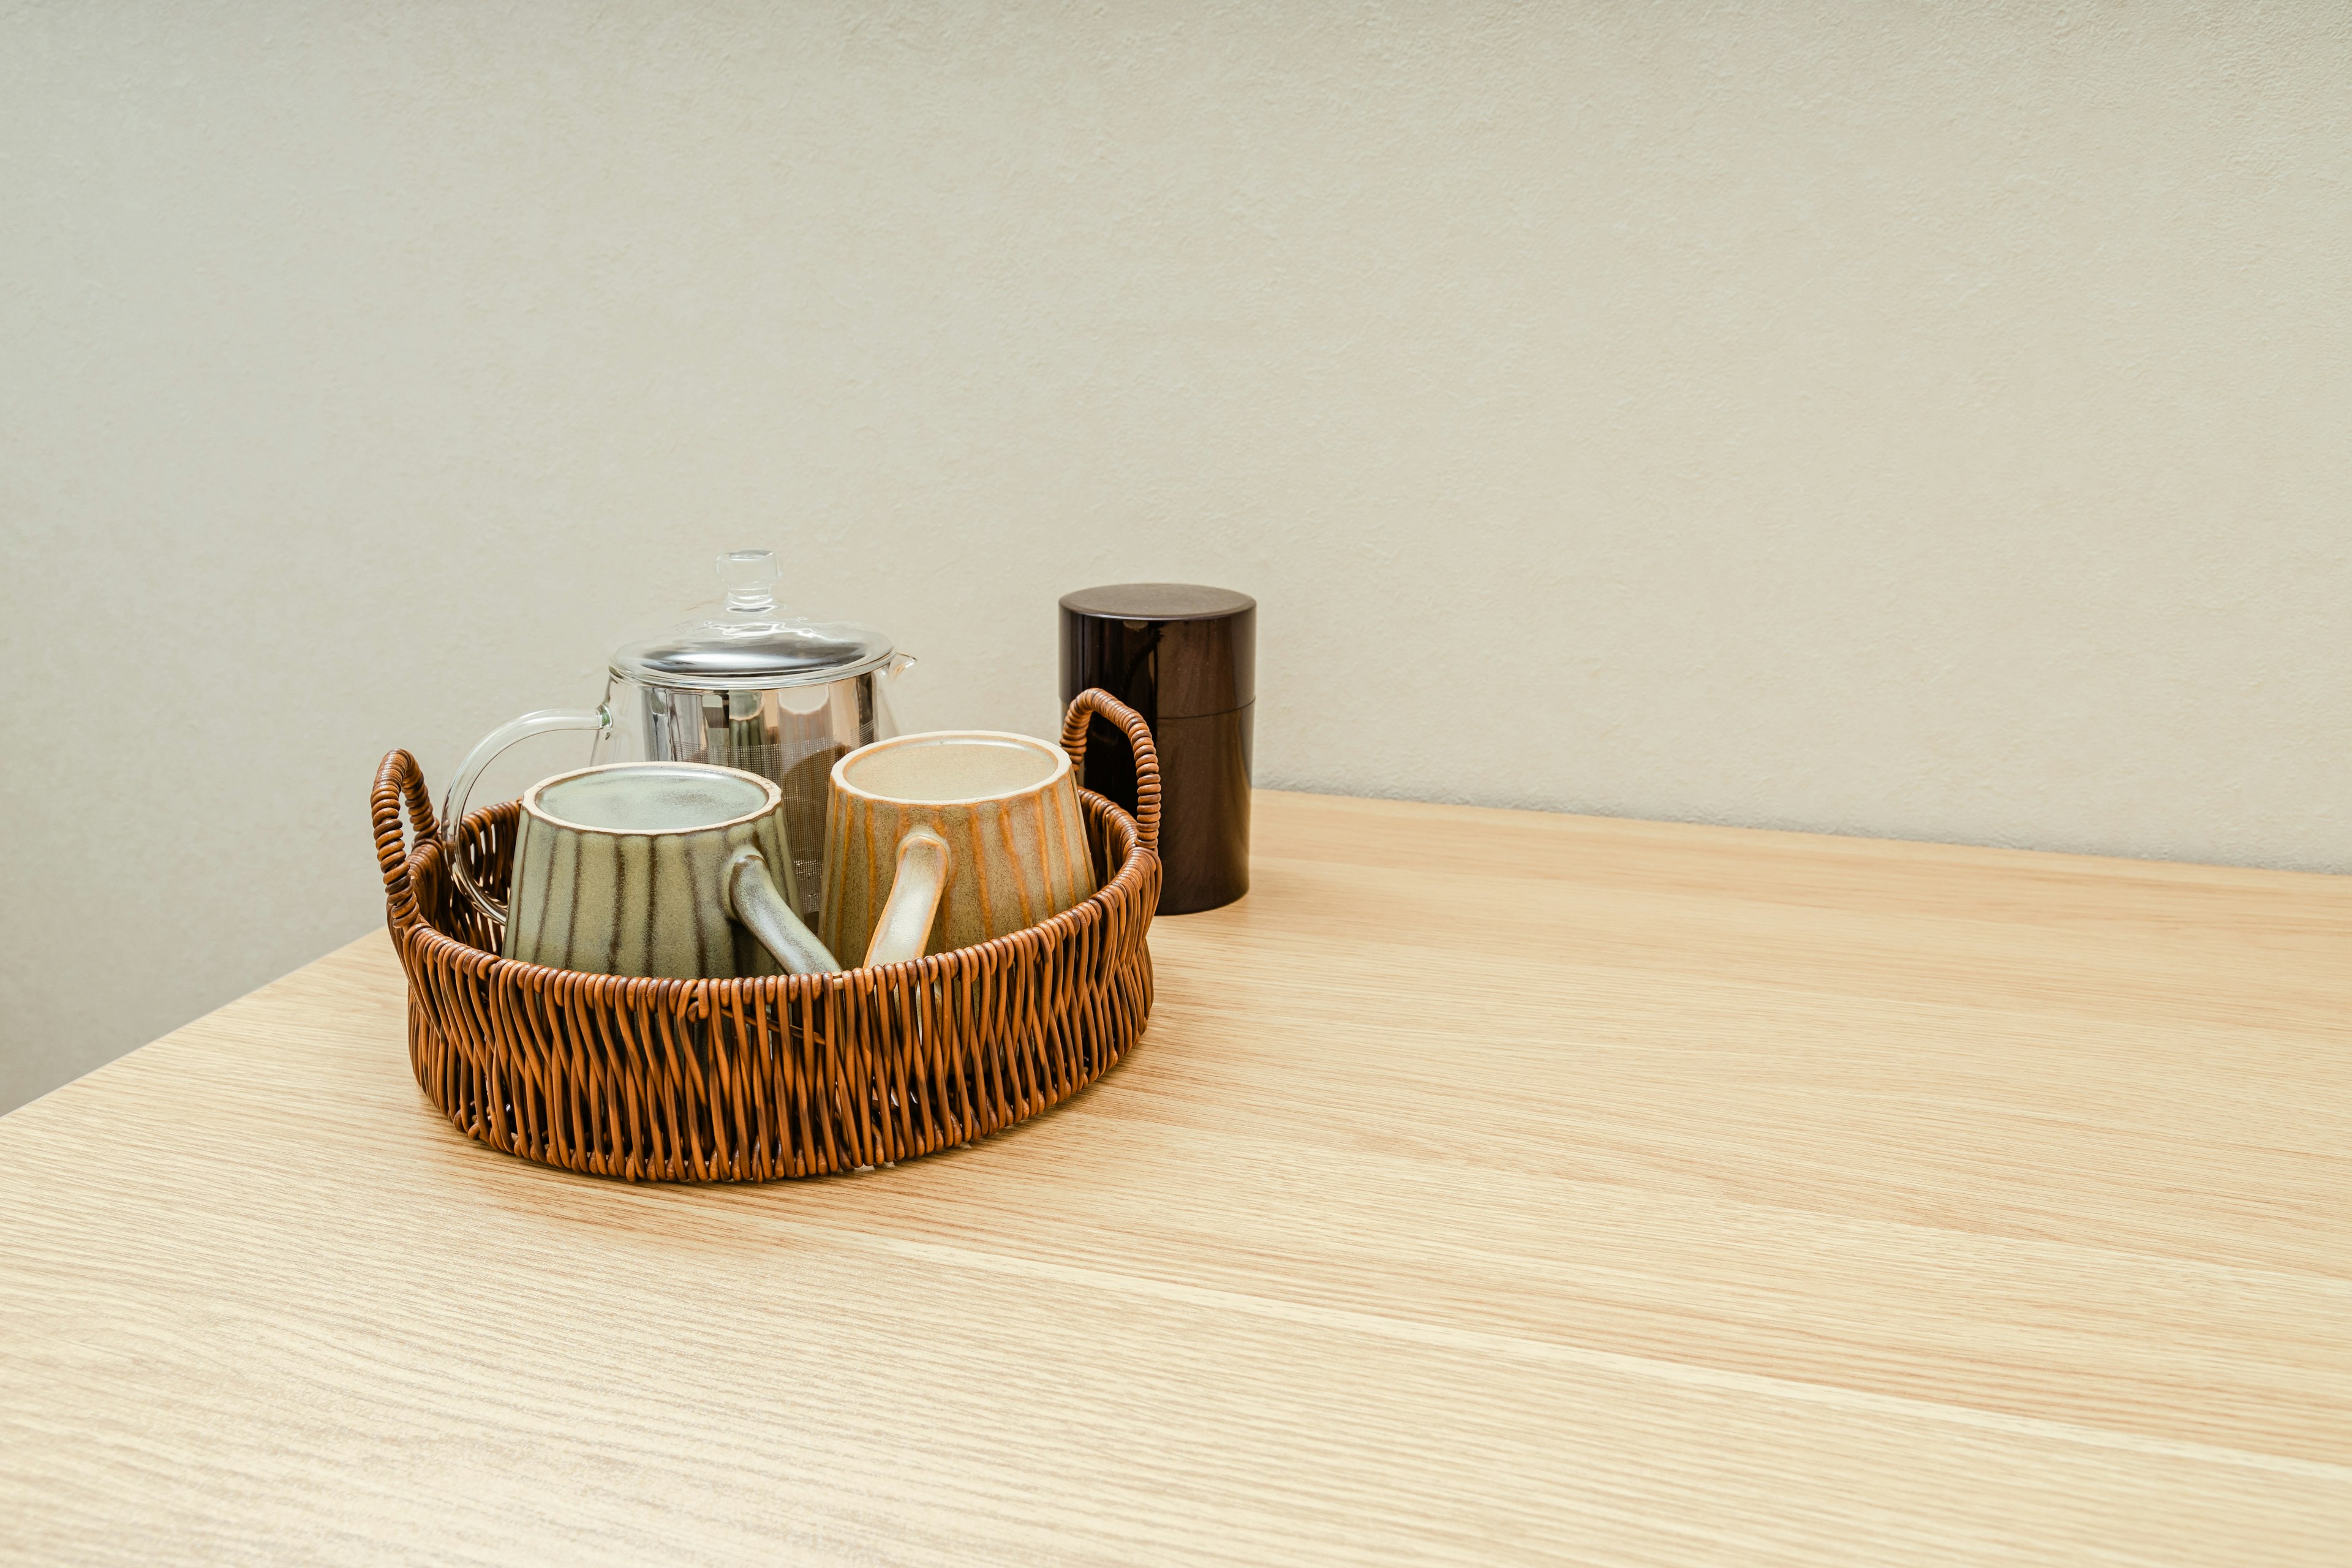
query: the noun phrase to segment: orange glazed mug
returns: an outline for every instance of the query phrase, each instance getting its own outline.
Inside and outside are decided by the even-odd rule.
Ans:
[[[867,744],[844,756],[832,767],[819,927],[821,941],[835,955],[861,954],[865,965],[895,963],[976,944],[1038,923],[1091,897],[1097,885],[1069,757],[1051,743],[1012,732],[952,731],[908,735]]]

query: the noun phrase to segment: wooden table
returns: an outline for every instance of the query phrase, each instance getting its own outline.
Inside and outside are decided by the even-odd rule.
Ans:
[[[0,1556],[24,1561],[1095,1563],[2341,1563],[2352,1549],[2352,879],[1272,795],[1260,796],[1255,891],[1238,907],[1157,925],[1158,1010],[1134,1058],[1060,1111],[971,1149],[866,1175],[746,1189],[638,1189],[530,1167],[467,1142],[426,1105],[407,1074],[400,975],[376,933],[0,1121]]]

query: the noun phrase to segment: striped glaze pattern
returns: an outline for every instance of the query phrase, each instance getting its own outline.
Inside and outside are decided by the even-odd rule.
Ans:
[[[1144,1032],[1154,993],[1147,936],[1159,896],[1157,756],[1141,719],[1103,693],[1089,690],[1072,703],[1074,723],[1097,711],[1126,731],[1149,784],[1135,817],[1092,792],[1079,793],[1097,891],[1071,909],[1013,935],[904,963],[832,973],[692,980],[632,978],[563,971],[498,956],[491,923],[457,892],[418,764],[404,751],[385,757],[371,795],[375,843],[394,945],[408,981],[409,1060],[424,1093],[465,1135],[509,1154],[580,1173],[635,1181],[737,1182],[815,1175],[897,1163],[993,1133],[1056,1105],[1119,1062]],[[502,896],[511,877],[520,807],[512,801],[469,813],[453,841],[475,879]]]
[[[779,973],[781,966],[750,931],[729,917],[724,887],[726,861],[735,847],[748,844],[759,849],[771,871],[792,867],[784,829],[785,807],[781,802],[754,821],[705,830],[655,834],[603,832],[560,824],[527,811],[520,814],[502,952],[508,958],[564,970],[617,975],[686,978]]]
[[[950,952],[1032,926],[1083,901],[1097,889],[1074,771],[1066,766],[1040,785],[989,799],[949,804],[914,804],[878,797],[843,782],[860,753],[853,753],[835,765],[832,777],[818,935],[845,964],[861,961],[898,874],[898,847],[914,828],[929,826],[947,841],[950,866],[926,952]],[[898,747],[928,738],[912,735],[879,744]]]

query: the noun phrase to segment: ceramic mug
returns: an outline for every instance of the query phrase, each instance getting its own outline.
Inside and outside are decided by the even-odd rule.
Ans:
[[[767,778],[738,770],[689,763],[635,763],[590,767],[546,779],[524,794],[501,948],[505,957],[571,970],[621,975],[686,978],[835,972],[840,967],[794,912],[783,792]]]
[[[868,965],[898,962],[975,944],[1037,923],[1082,901],[1097,890],[1085,822],[1069,759],[1057,746],[1024,735],[977,730],[913,734],[871,743],[842,756],[831,771],[826,848],[818,930],[826,948]]]

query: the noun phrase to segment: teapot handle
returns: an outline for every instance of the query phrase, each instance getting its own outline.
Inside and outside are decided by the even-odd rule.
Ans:
[[[456,884],[487,919],[502,931],[506,916],[506,906],[483,893],[473,879],[458,849],[458,840],[469,796],[479,776],[497,757],[515,743],[539,734],[568,730],[595,731],[600,749],[609,739],[613,725],[609,707],[602,706],[593,710],[544,710],[529,713],[492,731],[473,749],[453,779],[444,799],[440,827],[445,846],[445,859]]]

